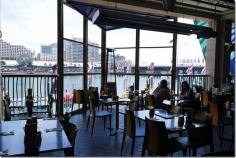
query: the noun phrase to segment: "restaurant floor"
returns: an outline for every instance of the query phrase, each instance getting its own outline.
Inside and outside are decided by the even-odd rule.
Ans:
[[[109,129],[103,130],[103,119],[97,119],[95,123],[94,132],[92,137],[91,134],[91,126],[88,131],[86,128],[87,118],[87,114],[79,113],[81,114],[76,114],[71,117],[70,122],[76,124],[78,128],[78,133],[76,137],[75,148],[75,156],[99,156],[103,157],[110,156],[121,156],[120,153],[121,146],[123,133],[121,129],[116,136],[109,136]],[[229,150],[230,146],[229,142],[224,141],[222,146],[220,149],[220,141],[218,137],[218,128],[215,127],[213,131],[214,143],[215,151],[225,151]],[[137,138],[136,141],[134,151],[134,156],[141,156],[143,138]],[[122,156],[130,156],[131,146],[131,140],[127,136],[126,139]],[[200,156],[206,153],[210,153],[210,147],[208,146],[197,149],[197,156]],[[58,152],[53,152],[40,154],[40,156],[64,156],[63,150]],[[228,127],[225,131],[225,137],[230,137],[232,132],[232,127]],[[113,107],[112,112],[112,128],[115,124],[115,110]],[[120,114],[120,128],[123,128],[123,120],[124,116]],[[177,152],[172,155],[175,156],[182,156],[182,152]],[[144,127],[144,123],[140,126]],[[107,127],[108,125],[108,119],[107,121]],[[138,126],[138,123],[135,125]]]

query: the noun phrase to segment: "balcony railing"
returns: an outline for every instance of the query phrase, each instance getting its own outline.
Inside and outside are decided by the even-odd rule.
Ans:
[[[2,74],[2,80],[4,92],[8,94],[10,98],[10,104],[11,114],[16,115],[22,114],[26,114],[25,97],[26,99],[28,87],[32,89],[32,91],[34,99],[34,107],[33,111],[40,113],[46,113],[47,111],[48,99],[48,94],[55,93],[52,91],[56,89],[56,84],[54,84],[56,80],[57,76],[56,75],[42,74]]]
[[[28,74],[24,75],[14,74],[2,74],[2,80],[4,91],[8,93],[10,97],[11,101],[10,107],[12,115],[26,114],[25,101],[27,94],[27,89],[32,87],[34,99],[34,106],[36,112],[45,112],[48,99],[48,94],[53,94],[56,100],[56,86],[55,82],[57,78],[57,75],[41,74]],[[81,105],[72,105],[72,97],[73,89],[83,89],[83,73],[64,73],[64,112],[70,112],[81,108]],[[192,88],[195,85],[201,85],[205,90],[208,86],[209,75],[178,75],[176,79],[176,88],[175,92],[178,94],[181,88],[181,81],[187,81]],[[153,90],[157,87],[159,83],[162,79],[167,79],[170,88],[171,82],[171,74],[140,74],[139,80],[140,79],[139,84],[140,90],[144,89],[150,76],[153,76]],[[117,91],[118,95],[122,95],[127,89],[127,86],[133,85],[134,81],[134,73],[116,73],[117,81]],[[95,86],[100,88],[101,78],[101,73],[89,73],[91,81],[88,86]],[[55,99],[52,113],[55,114]],[[70,96],[66,96],[67,93]]]
[[[197,85],[198,86],[202,86],[203,89],[208,89],[208,85],[210,77],[210,75],[178,75],[177,78],[177,91],[178,95],[181,89],[181,84],[183,81],[187,81],[191,88],[192,87],[193,87]]]

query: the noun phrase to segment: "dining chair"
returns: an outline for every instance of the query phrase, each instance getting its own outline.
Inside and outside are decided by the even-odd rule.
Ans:
[[[207,110],[208,112],[209,104],[209,100],[208,93],[209,95],[208,90],[206,90],[202,92],[201,95],[201,103],[202,101],[201,105],[202,103],[202,108],[203,110]]]
[[[106,87],[108,91],[108,96],[112,96],[112,94],[116,96],[117,96],[117,89],[116,82],[107,82],[106,85]]]
[[[155,107],[154,103],[154,99],[153,95],[146,95],[145,102],[145,108],[147,109],[151,109]]]
[[[177,105],[171,105],[169,109],[170,112],[174,114],[181,114],[182,112],[182,107],[181,107]]]
[[[65,156],[74,156],[74,148],[76,137],[78,130],[76,125],[72,123],[71,124],[69,121],[68,126],[66,133],[67,136],[69,141],[70,142],[72,147],[70,148],[64,149],[64,152]]]
[[[213,135],[211,119],[211,115],[207,113],[203,112],[200,112],[193,115],[193,121],[198,122],[200,122],[204,124],[205,125],[200,127],[194,128],[196,127],[190,127],[188,130],[188,139],[186,144],[189,149],[190,156],[191,154],[191,148],[193,152],[193,153],[192,157],[197,155],[197,149],[202,147],[205,146],[209,145],[212,153],[214,150]]]
[[[24,156],[38,156],[39,154],[40,147],[42,139],[41,136],[41,132],[38,132],[37,129],[37,124],[35,123],[28,123],[30,124],[26,124],[24,128],[25,135],[24,136],[24,144],[25,152]]]
[[[162,156],[166,156],[167,154],[171,154],[178,151],[182,150],[183,151],[183,155],[186,156],[187,148],[187,144],[180,139],[183,137],[172,138],[168,138],[168,133],[165,124],[165,122],[151,119],[146,118],[145,121],[146,126],[145,131],[145,135],[144,139],[142,152],[142,156],[144,156],[147,150],[150,156],[158,156],[156,155]]]
[[[80,90],[74,89],[73,92],[73,97],[72,108],[72,112],[73,110],[74,104],[78,104],[79,106],[84,103],[85,98],[84,91],[85,90]]]
[[[95,91],[98,91],[98,87],[91,87],[90,85],[89,90]]]
[[[129,103],[127,107],[123,108],[119,109],[119,114],[125,114],[126,113],[126,109],[128,108],[130,111],[134,111],[139,110],[139,96],[134,96]]]
[[[231,108],[231,101],[227,100],[224,105],[224,119],[222,125],[221,123],[219,127],[220,135],[220,147],[222,147],[223,141],[227,141],[230,142],[230,149],[234,148],[233,147],[234,141],[234,136],[235,132],[234,134],[235,124],[234,122],[235,118],[235,112],[230,110]],[[233,131],[230,138],[228,137],[224,137],[224,133],[225,129],[227,126],[231,126],[232,127],[232,131]]]
[[[48,101],[47,105],[48,103],[47,108],[48,117],[52,117],[52,107],[54,100],[53,96],[51,95],[53,94],[48,94]]]
[[[128,110],[126,110],[124,122],[124,130],[122,142],[121,151],[121,156],[122,154],[125,141],[126,135],[132,139],[131,156],[133,156],[134,148],[136,137],[144,137],[145,133],[145,129],[143,128],[136,128],[135,118],[134,115],[134,111]]]
[[[135,111],[139,110],[139,96],[133,96],[132,100],[129,102],[128,107],[122,108],[120,109],[119,110],[119,114],[125,115],[126,111],[127,108],[129,108],[127,109],[131,111]],[[139,126],[141,126],[141,121],[142,120],[138,119]]]
[[[104,128],[105,130],[106,123],[106,119],[108,116],[110,123],[110,135],[111,133],[111,113],[107,111],[101,110],[96,110],[96,108],[95,107],[99,105],[97,105],[98,103],[98,98],[96,96],[96,91],[89,91],[89,114],[87,122],[87,129],[88,129],[90,121],[90,116],[92,119],[92,128],[91,137],[93,134],[94,126],[95,122],[95,118],[100,117],[102,117],[104,120]]]

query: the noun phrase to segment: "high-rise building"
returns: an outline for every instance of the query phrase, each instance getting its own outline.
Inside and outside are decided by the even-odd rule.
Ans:
[[[4,41],[1,38],[0,40],[0,51],[1,59],[4,60],[16,60],[17,56],[24,54],[26,54],[32,57],[33,57],[34,53],[32,51],[21,45],[13,45]]]
[[[79,38],[72,38],[72,40],[71,41],[67,40],[64,40],[64,61],[73,62],[83,62],[83,39]],[[41,60],[52,61],[56,61],[57,59],[57,45],[55,42],[54,44],[46,45],[42,45],[41,48],[41,54],[40,56]],[[89,41],[89,45],[92,45],[96,47],[88,46],[88,60],[89,62],[96,61],[100,61],[100,57],[98,45],[99,44]]]

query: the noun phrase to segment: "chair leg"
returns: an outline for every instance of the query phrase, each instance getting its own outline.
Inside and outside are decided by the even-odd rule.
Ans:
[[[104,121],[104,129],[105,131],[106,121],[106,117],[103,117]]]
[[[197,149],[195,148],[193,148],[193,156],[196,156],[197,152]]]
[[[191,148],[189,148],[189,156],[191,156]]]
[[[138,117],[138,121],[140,127],[141,125],[141,121]]]
[[[110,136],[111,134],[111,115],[109,115],[110,128]]]
[[[87,131],[88,129],[90,120],[90,116],[88,116],[87,125]]]
[[[214,152],[214,146],[213,142],[210,144],[210,148],[211,152]]]
[[[224,135],[224,127],[223,125],[221,130],[220,137],[220,149],[222,146]]]
[[[230,145],[230,151],[233,147],[234,139],[234,129],[233,130],[232,137]],[[234,126],[232,127],[234,128]]]
[[[219,133],[218,138],[221,139],[220,136],[221,138],[221,125],[219,125]]]
[[[121,152],[120,155],[122,156],[123,149],[126,135],[125,131],[123,134],[122,144],[121,148]]]
[[[183,156],[186,156],[187,154],[187,148],[183,149]]]
[[[135,143],[135,138],[136,137],[132,138],[132,143],[131,156],[133,156],[134,147]]]
[[[93,117],[92,129],[91,136],[93,135],[94,124],[95,122],[95,117]]]

